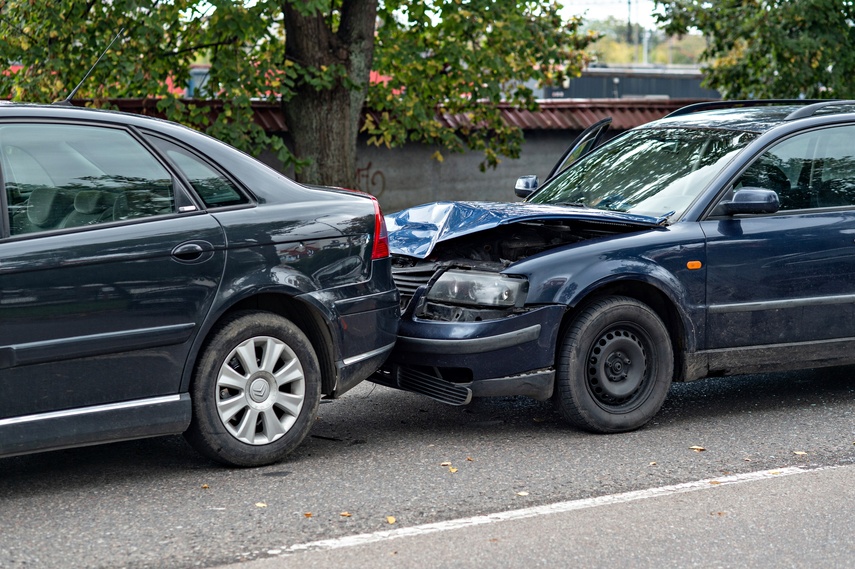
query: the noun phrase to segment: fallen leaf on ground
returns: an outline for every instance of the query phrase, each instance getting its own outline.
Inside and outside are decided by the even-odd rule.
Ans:
[[[704,447],[695,445],[697,446],[692,446],[688,448],[696,452],[703,452],[707,450]]]
[[[717,485],[721,484],[721,482],[717,480],[713,480],[709,482],[712,485]]]
[[[259,502],[255,503],[255,506],[261,508],[266,508],[267,506],[267,504],[263,502]]]
[[[808,453],[804,451],[794,451],[793,454],[798,455],[807,455]]]
[[[455,473],[459,470],[457,468],[449,466],[449,472],[454,473]]]
[[[387,523],[390,524],[395,524],[396,522],[396,518],[393,516],[387,516],[386,519]]]
[[[474,459],[470,457],[467,457],[466,460],[469,461],[474,461]]]
[[[446,467],[451,466],[451,464],[453,463],[445,461],[447,462],[441,462],[440,466]]]
[[[339,516],[344,517],[352,517],[352,515],[348,512],[343,512],[339,514],[341,515]]]
[[[302,515],[307,518],[312,518],[313,514],[310,512],[306,512]]]
[[[653,461],[649,463],[649,466],[653,466],[657,465],[657,462],[655,461]]]
[[[522,491],[515,493],[520,496],[528,496],[529,494],[529,492],[525,491]]]
[[[201,487],[203,489],[209,489],[209,485],[207,484],[202,484]]]

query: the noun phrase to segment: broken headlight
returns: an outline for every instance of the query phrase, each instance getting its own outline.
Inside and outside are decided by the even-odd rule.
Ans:
[[[469,271],[447,270],[432,285],[426,296],[427,300],[435,302],[476,306],[505,307],[522,306],[528,286],[527,280],[520,278],[514,278],[495,273]]]

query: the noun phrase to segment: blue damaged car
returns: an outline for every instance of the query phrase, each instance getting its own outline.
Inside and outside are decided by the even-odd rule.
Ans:
[[[541,400],[553,399],[561,415],[573,425],[594,432],[619,432],[640,428],[658,412],[672,383],[708,377],[855,363],[855,101],[716,102],[692,106],[601,143],[608,119],[583,134],[541,185],[533,175],[518,179],[515,193],[526,200],[514,203],[447,202],[422,205],[387,216],[395,282],[401,294],[403,310],[396,347],[384,366],[370,378],[376,383],[420,393],[449,404],[465,405],[474,397],[524,395]]]

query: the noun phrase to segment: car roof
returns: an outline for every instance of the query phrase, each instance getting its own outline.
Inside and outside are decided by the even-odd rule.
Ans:
[[[242,153],[236,149],[208,135],[193,128],[170,120],[138,114],[106,109],[73,106],[66,104],[36,104],[3,102],[0,106],[0,119],[31,119],[100,122],[105,124],[124,127],[129,126],[147,129],[191,143],[198,149],[210,153],[227,151],[231,153]]]
[[[184,127],[175,122],[154,117],[114,110],[74,106],[66,103],[44,104],[38,104],[3,101],[0,104],[0,118],[29,118],[99,120],[113,123],[155,128],[154,125],[170,125]]]

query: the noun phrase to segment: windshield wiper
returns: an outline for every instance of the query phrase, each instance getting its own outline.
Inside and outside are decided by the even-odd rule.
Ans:
[[[581,202],[554,202],[550,205],[553,205],[573,207],[588,208],[589,206]]]

